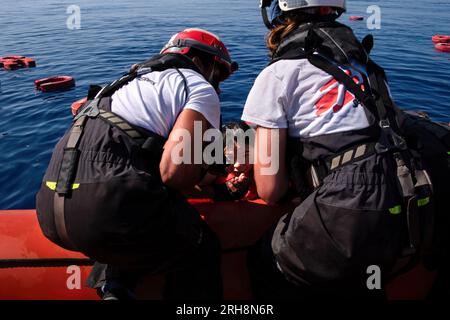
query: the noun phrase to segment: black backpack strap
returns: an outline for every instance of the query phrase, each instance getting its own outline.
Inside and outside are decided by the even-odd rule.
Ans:
[[[185,104],[187,103],[189,95],[188,85],[186,77],[178,68],[175,68],[175,69],[179,74],[182,78],[185,90]]]
[[[385,101],[391,101],[387,88],[383,81],[382,85],[379,84],[380,78],[380,71],[373,62],[367,65],[370,84],[365,78],[366,88],[364,92],[359,85],[348,75],[334,63],[318,54],[309,54],[308,61],[313,65],[331,75],[338,81],[344,85],[348,91],[352,93],[361,105],[378,119],[383,133],[381,136],[380,142],[377,147],[379,153],[386,152],[393,149],[406,150],[406,140],[394,131],[392,127],[388,112],[385,105]],[[392,105],[391,102],[386,105]]]
[[[415,195],[415,184],[413,179],[413,175],[406,162],[403,153],[407,151],[408,149],[405,139],[393,130],[386,106],[393,106],[385,82],[385,74],[372,62],[367,63],[368,75],[370,83],[364,92],[355,81],[340,68],[336,64],[317,54],[310,54],[308,59],[313,65],[333,76],[336,80],[345,85],[346,89],[351,92],[360,103],[380,120],[381,133],[379,141],[375,145],[374,152],[381,153],[392,151],[397,167],[397,174],[399,189],[403,197],[407,211],[407,220],[410,244],[408,250],[404,255],[413,255],[417,253],[418,245],[420,241],[417,230],[418,213],[417,206],[417,199]],[[331,163],[327,164],[328,169],[338,168],[342,165],[342,161],[346,158],[346,153],[343,155],[336,155],[331,159]],[[351,161],[354,157],[350,157],[350,152],[355,155],[356,149],[349,152],[347,158]]]

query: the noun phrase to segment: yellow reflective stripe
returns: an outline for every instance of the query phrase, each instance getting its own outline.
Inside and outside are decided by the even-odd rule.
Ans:
[[[402,211],[402,206],[400,205],[397,206],[390,209],[389,210],[391,214],[396,215],[400,214]]]
[[[55,191],[57,187],[57,183],[55,182],[46,182],[46,185],[50,190]],[[80,188],[80,184],[73,184],[72,187],[73,190],[79,189]]]
[[[426,197],[428,198],[420,199],[418,201],[418,206],[421,207],[428,205],[430,202],[430,197]]]
[[[46,182],[46,186],[51,190],[55,191],[57,186],[57,183],[55,182]]]

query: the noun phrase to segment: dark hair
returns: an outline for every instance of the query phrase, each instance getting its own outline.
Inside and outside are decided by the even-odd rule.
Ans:
[[[185,55],[192,59],[195,57],[198,57],[204,64],[209,65],[213,64],[214,62],[215,57],[213,55],[197,49],[195,48],[190,48],[189,52]]]
[[[240,130],[244,131],[244,133],[252,129],[248,124],[243,121],[237,121],[235,122],[231,122],[227,123],[221,127],[222,134],[224,147],[226,147],[227,143],[227,130]],[[238,140],[238,136],[234,136],[234,138],[235,144]]]
[[[250,128],[250,126],[246,123],[243,121],[236,121],[234,122],[230,122],[223,125],[221,129],[222,129],[222,133],[225,134],[226,132],[226,130],[236,130],[241,129],[244,131],[249,130]]]

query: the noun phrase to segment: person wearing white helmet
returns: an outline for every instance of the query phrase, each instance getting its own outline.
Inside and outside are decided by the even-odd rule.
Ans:
[[[289,0],[280,1],[264,0],[260,0],[260,7],[261,7],[264,24],[270,29],[280,22],[282,17],[285,12],[293,11],[297,11],[296,13],[301,13],[297,10],[301,10],[302,14],[308,14],[316,17],[315,18],[323,19],[323,15],[333,14],[335,19],[337,18],[346,11],[346,0]],[[270,15],[269,15],[266,8],[270,8]]]
[[[420,195],[414,188],[405,188],[427,175],[411,157],[398,125],[397,110],[394,106],[383,69],[373,62],[369,55],[373,45],[373,36],[367,36],[361,43],[349,28],[335,20],[346,10],[346,0],[261,0],[262,17],[269,30],[266,40],[272,61],[257,77],[245,104],[242,120],[256,126],[254,175],[258,193],[269,205],[285,200],[290,187],[295,187],[295,195],[303,200],[294,211],[283,217],[249,254],[249,266],[255,297],[266,299],[292,299],[326,295],[335,298],[383,297],[383,291],[369,291],[367,285],[367,268],[373,264],[380,267],[386,279],[395,274],[399,259],[421,255],[431,237],[429,229],[416,225],[419,236],[405,227],[414,225],[416,210],[406,204],[408,199],[429,197],[431,193],[431,182],[424,178]],[[270,164],[258,154],[273,145],[279,146],[279,158],[273,155]],[[278,172],[267,175],[267,169],[277,165]]]

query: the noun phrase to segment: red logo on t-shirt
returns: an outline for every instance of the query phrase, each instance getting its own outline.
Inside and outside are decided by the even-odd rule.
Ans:
[[[320,89],[320,92],[324,94],[315,105],[317,109],[316,115],[319,117],[330,109],[332,108],[334,113],[339,112],[342,108],[355,100],[355,96],[344,88],[346,87],[337,81],[337,80],[333,79]],[[361,84],[362,89],[364,90],[364,85],[362,85],[362,79],[359,78],[361,77],[356,75],[352,78],[357,84]],[[351,70],[346,70],[345,73],[350,76],[352,75]]]

